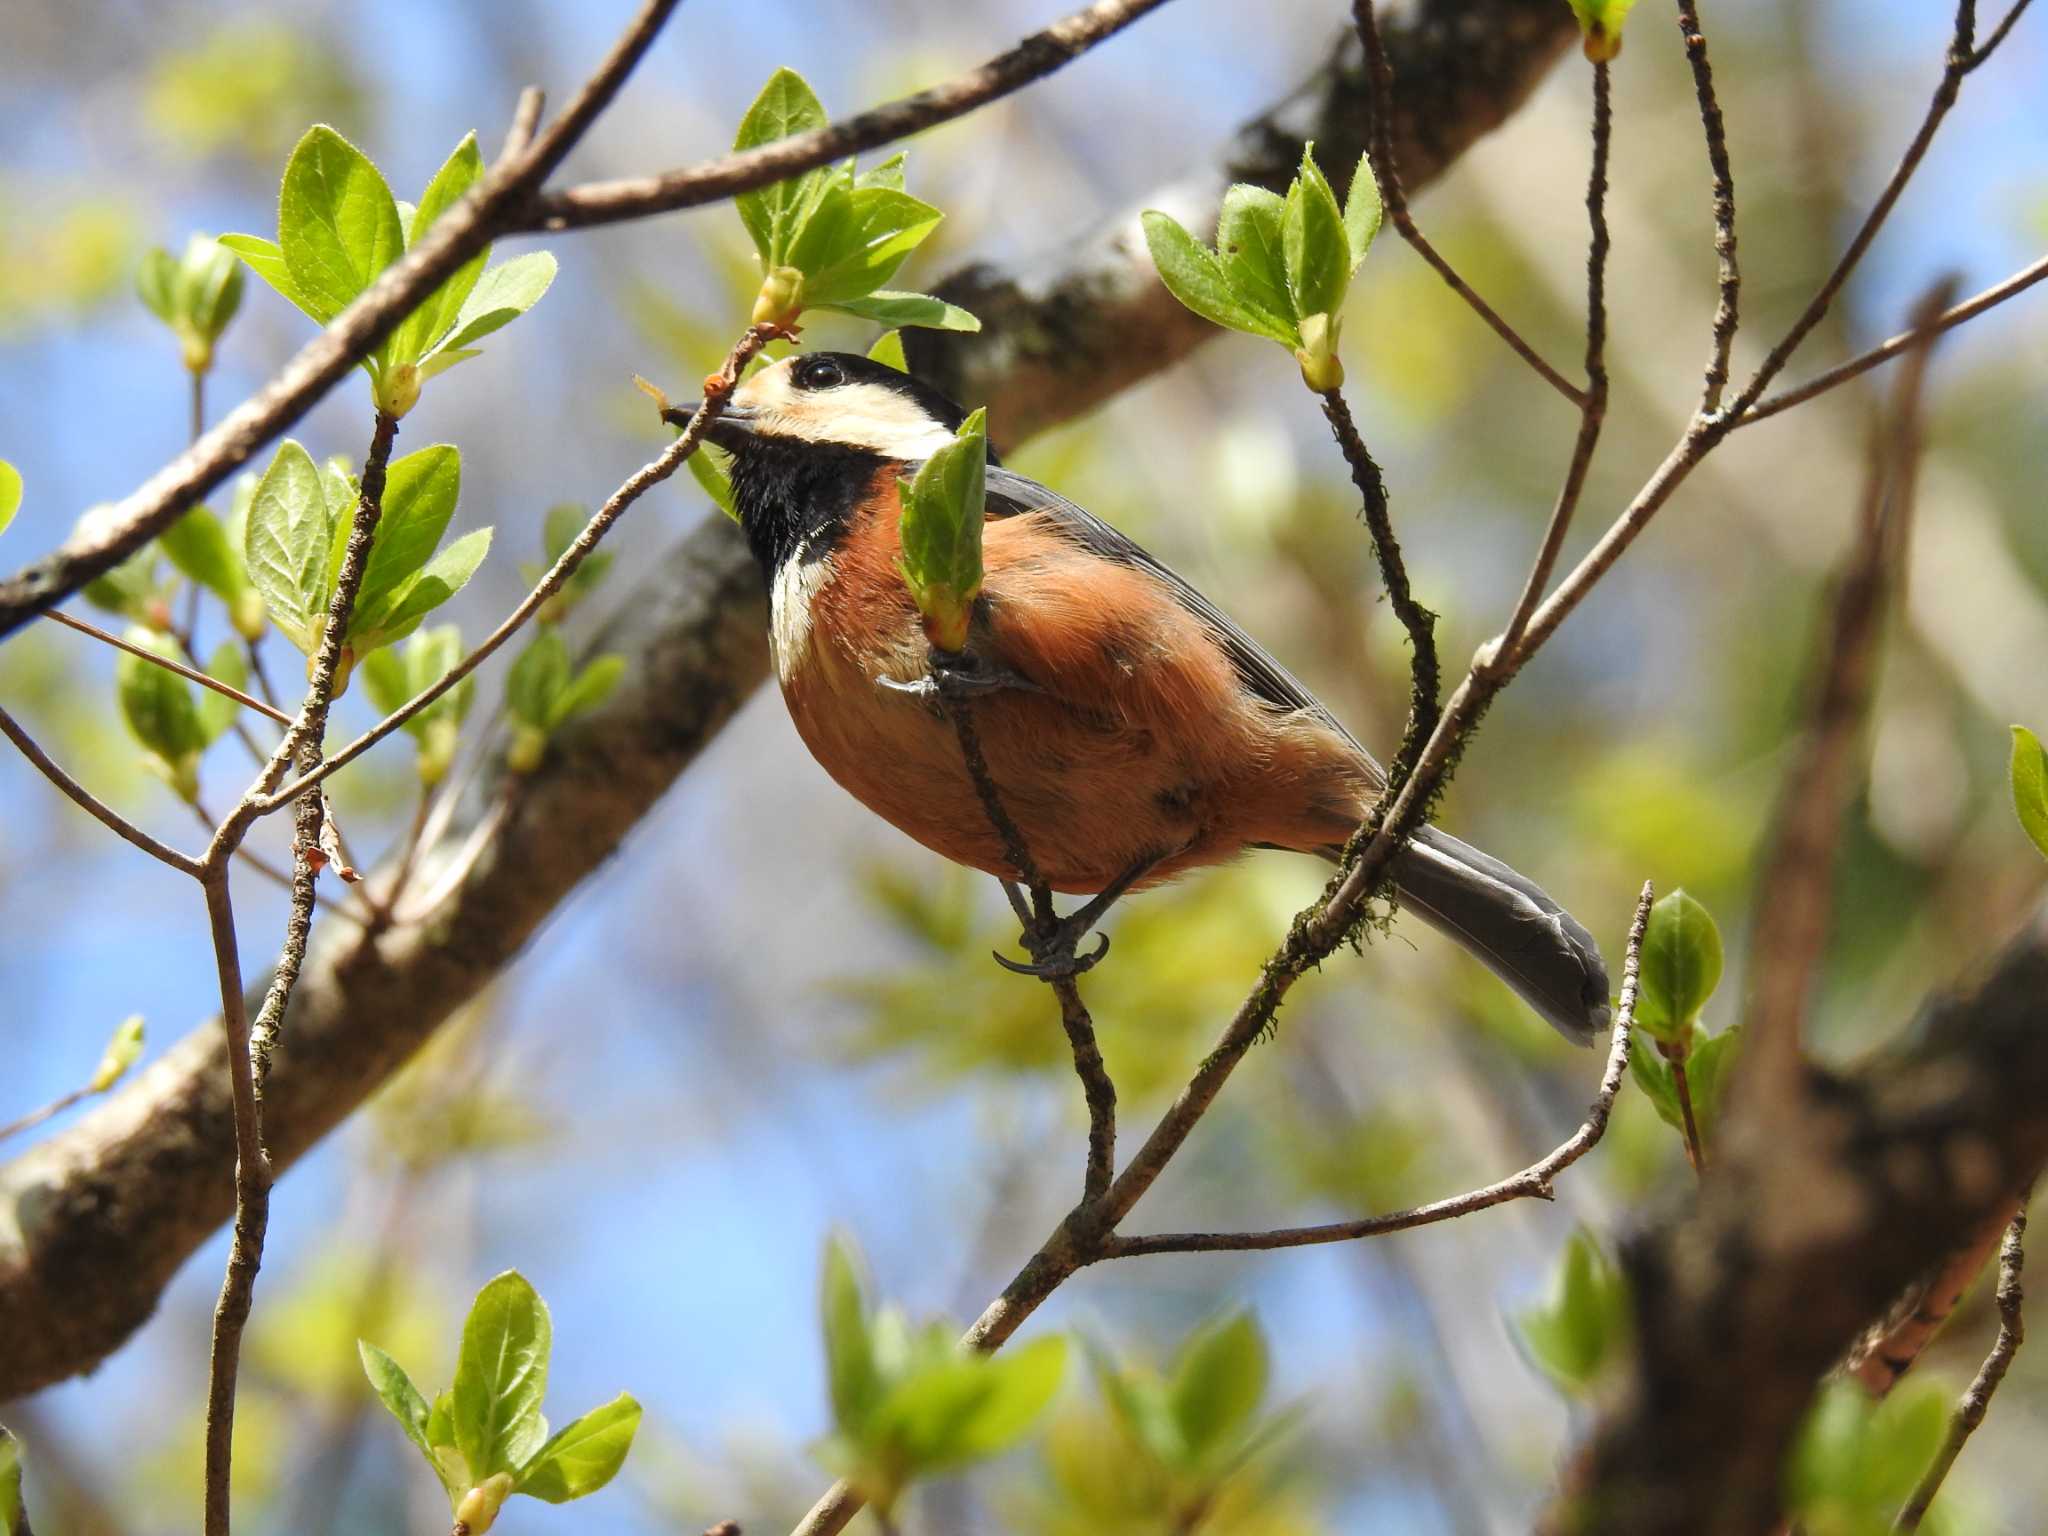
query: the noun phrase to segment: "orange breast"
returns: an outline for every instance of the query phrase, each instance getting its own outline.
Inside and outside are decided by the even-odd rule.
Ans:
[[[1368,770],[1343,737],[1308,717],[1276,713],[1246,693],[1206,626],[1146,571],[1079,549],[1041,512],[986,524],[984,598],[971,645],[981,657],[1035,685],[978,696],[971,704],[994,782],[1048,883],[1061,891],[1094,892],[1140,861],[1158,860],[1146,884],[1263,844],[1314,850],[1346,836],[1373,788]],[[898,828],[946,857],[994,873],[1013,876],[973,789],[952,723],[911,695],[881,685],[924,676],[928,652],[918,615],[900,575],[895,474],[886,468],[823,569],[810,574],[805,624],[777,610],[778,672],[798,732],[835,781]]]

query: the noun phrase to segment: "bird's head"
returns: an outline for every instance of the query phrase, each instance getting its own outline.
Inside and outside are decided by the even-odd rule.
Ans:
[[[832,352],[812,352],[793,356],[756,371],[741,384],[708,434],[713,442],[743,458],[764,450],[800,450],[810,447],[902,461],[922,460],[952,438],[967,413],[945,396],[895,368],[860,355]],[[689,407],[668,412],[670,421],[687,421]]]

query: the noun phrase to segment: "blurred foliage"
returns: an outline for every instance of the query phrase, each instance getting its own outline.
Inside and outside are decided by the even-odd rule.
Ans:
[[[152,58],[140,84],[141,110],[149,131],[175,152],[194,157],[233,155],[267,167],[301,135],[308,120],[360,118],[369,104],[366,91],[333,38],[258,12],[223,20],[194,41],[170,46]]]
[[[1067,1047],[1044,989],[1001,973],[1014,928],[985,881],[897,843],[883,856],[863,813],[789,764],[712,754],[675,837],[651,840],[553,932],[659,933],[630,974],[551,951],[503,994],[550,1056],[484,1034],[483,1010],[447,1030],[379,1096],[339,1179],[294,1182],[265,1276],[238,1429],[238,1513],[252,1529],[287,1525],[339,1426],[374,1412],[351,1353],[359,1335],[408,1360],[440,1360],[505,1231],[534,1232],[530,1184],[558,1166],[582,1182],[545,1213],[569,1259],[611,1284],[634,1257],[606,1249],[628,1220],[654,1254],[613,1326],[636,1337],[644,1308],[708,1317],[706,1353],[757,1346],[731,1307],[812,1268],[817,1225],[867,1201],[886,1272],[978,1305],[1070,1200],[1080,1125]],[[1453,1483],[1486,1481],[1524,1511],[1552,1479],[1568,1412],[1541,1384],[1595,1378],[1616,1347],[1610,1266],[1569,1217],[1599,1231],[1670,1198],[1690,1179],[1647,1038],[1602,1147],[1559,1184],[1566,1212],[1516,1209],[1362,1253],[1115,1267],[1075,1285],[1104,1314],[1097,1371],[1074,1371],[1036,1449],[914,1489],[899,1513],[910,1534],[980,1529],[1139,1536],[1162,1508],[1197,1515],[1199,1536],[1310,1536],[1335,1529],[1484,1528]],[[1711,1070],[1736,1035],[1755,857],[1797,724],[1815,617],[1853,498],[1868,390],[1758,429],[1670,508],[1542,663],[1516,682],[1459,772],[1447,820],[1540,877],[1618,951],[1634,890],[1684,886],[1723,919],[1728,976],[1703,1018],[1673,1031],[1711,1137]],[[84,321],[92,372],[24,351],[9,402],[29,421],[44,398],[94,401],[118,378],[119,422],[0,444],[31,473],[23,521],[6,548],[54,541],[68,510],[122,490],[184,436],[182,377],[162,333],[116,306],[151,241],[269,216],[280,166],[311,119],[425,167],[527,79],[567,80],[590,50],[581,30],[500,28],[491,47],[438,57],[431,27],[398,85],[362,76],[380,38],[337,37],[334,11],[183,13],[188,24],[118,42],[75,27],[32,109],[57,132],[144,170],[126,188],[26,139],[0,188],[0,337]],[[1963,968],[2045,877],[2014,825],[2008,721],[2048,719],[2032,658],[2048,611],[2037,300],[1946,349],[1931,421],[1926,542],[1969,622],[1945,628],[1917,571],[1875,717],[1872,792],[1850,807],[1817,1047],[1857,1053],[1904,1024],[1913,1000]],[[1499,1175],[1578,1123],[1598,1063],[1563,1046],[1480,969],[1406,922],[1363,959],[1340,956],[1248,1059],[1157,1199],[1169,1211],[1223,1212],[1233,1224],[1392,1209]],[[1367,741],[1394,739],[1405,657],[1321,424],[1272,345],[1235,338],[1007,459],[1145,540],[1301,673]],[[1494,337],[1405,249],[1387,248],[1341,305],[1345,360],[1423,594],[1462,656],[1512,599],[1565,453],[1563,413],[1506,358]],[[562,498],[596,499],[620,456],[656,435],[633,371],[695,383],[764,279],[738,219],[656,220],[572,247],[592,268],[536,315],[528,371],[434,407],[502,524]],[[1761,329],[1803,301],[1858,192],[1888,168],[1900,95],[1936,58],[1875,57],[1836,40],[1843,8],[1748,8],[1710,19],[1744,202],[1745,308]],[[947,217],[918,248],[935,277],[971,259],[1038,273],[1041,256],[1147,192],[1128,172],[1143,138],[1183,134],[1194,102],[1235,112],[1306,73],[1329,21],[1300,7],[1272,78],[1096,93],[1027,92],[917,147],[920,190]],[[1638,22],[1615,82],[1634,139],[1615,167],[1614,401],[1575,549],[1661,454],[1690,403],[1712,309],[1692,86],[1668,32]],[[1187,1077],[1321,871],[1260,855],[1124,904],[1085,987],[1126,1112],[1126,1145]],[[1574,356],[1582,300],[1583,64],[1568,59],[1553,87],[1430,191],[1420,215],[1436,243],[1549,357]],[[792,1342],[734,1378],[657,1371],[670,1426],[645,1431],[627,1474],[651,1506],[615,1516],[618,1528],[787,1530],[813,1497],[820,1412],[755,1395],[815,1339]],[[127,1529],[197,1504],[197,1363],[206,1300],[175,1294],[146,1337],[148,1387],[70,1436]],[[1229,1468],[1199,1471],[1158,1434],[1181,1356],[1156,1371],[1127,1356],[1138,1339],[1255,1298],[1272,1337],[1271,1360],[1225,1373],[1263,1390],[1241,1430],[1312,1390],[1311,1430]],[[92,926],[135,945],[153,941],[164,914],[125,880],[89,923],[25,894],[31,876],[100,881],[103,832],[25,776],[7,779],[0,882],[36,920],[19,928],[24,993],[64,997]],[[180,812],[110,726],[117,662],[81,637],[31,630],[0,647],[0,696],[94,790],[139,816]],[[242,551],[247,492],[218,503],[105,579],[92,595],[167,646],[201,586],[199,651],[266,634]],[[1923,1456],[1934,1388],[1871,1413],[1851,1397],[1820,1405],[1791,1475],[1811,1536],[1861,1536]],[[637,79],[592,174],[627,174],[722,141],[754,80],[722,55],[679,50]],[[891,11],[884,49],[825,17],[812,54],[784,48],[849,104],[925,85],[985,50],[982,28],[924,0]],[[352,833],[374,851],[402,839],[419,778],[448,774],[448,725],[500,729],[500,690],[515,655],[416,723],[417,764],[390,748],[335,786]],[[1794,370],[1897,327],[1896,290],[1922,267],[1983,264],[1958,173],[1938,220],[1903,211],[1870,270]],[[685,1177],[759,1203],[748,1243],[712,1248],[693,1200],[648,1221],[604,1192],[670,1128],[618,1113],[653,1089],[672,1117],[717,1127],[692,1146]],[[2009,1525],[2042,1503],[2027,1437],[2048,1382],[2023,1359],[1944,1499],[1995,1504]],[[463,644],[450,627],[371,653],[358,717],[439,677]],[[335,1525],[398,1528],[392,1433],[343,1474]],[[950,1177],[977,1161],[929,1126],[1003,1127],[1018,1145],[1001,1201]],[[230,360],[265,372],[286,354],[288,318],[266,293],[245,304]],[[745,988],[706,986],[735,952],[759,961],[798,884],[808,925]],[[2007,147],[2005,208],[2036,249],[2043,201],[2038,168]],[[542,616],[597,626],[624,586],[589,569]],[[85,1037],[25,1009],[31,1048],[85,1065],[124,1004]],[[878,326],[847,316],[810,316],[803,343],[862,350]],[[483,572],[458,616],[473,635],[511,572]],[[1491,1325],[1556,1265],[1550,1296],[1512,1331]],[[565,501],[538,522],[552,560],[581,520]],[[257,640],[271,673],[292,683],[297,659],[274,633]],[[1396,1261],[1435,1332],[1388,1303]],[[246,778],[232,744],[207,755],[201,781]],[[755,712],[739,746],[795,753]],[[561,1125],[600,1125],[588,1163]],[[927,1091],[910,1111],[891,1090],[908,1077]]]
[[[0,267],[0,339],[12,339],[34,325],[74,321],[116,295],[128,281],[130,254],[141,241],[137,210],[129,203],[110,196],[56,198],[45,189],[15,181],[6,169],[0,169],[0,241],[9,257]]]

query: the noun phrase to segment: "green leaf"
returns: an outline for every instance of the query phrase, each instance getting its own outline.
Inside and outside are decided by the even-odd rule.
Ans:
[[[823,1332],[830,1396],[835,1422],[845,1432],[857,1435],[881,1399],[883,1387],[868,1327],[866,1306],[853,1256],[844,1242],[836,1236],[828,1241],[823,1272],[822,1293]]]
[[[1584,52],[1589,59],[1599,62],[1611,61],[1621,50],[1623,24],[1637,0],[1567,0],[1582,29]]]
[[[358,1352],[364,1372],[376,1394],[409,1439],[435,1469],[439,1471],[429,1434],[431,1411],[426,1400],[404,1369],[384,1351],[366,1341],[358,1340]]]
[[[1219,325],[1293,346],[1295,339],[1291,329],[1280,324],[1276,318],[1254,308],[1236,294],[1217,255],[1200,244],[1172,217],[1156,211],[1146,211],[1141,218],[1151,256],[1165,286],[1186,308]]]
[[[864,296],[816,306],[894,327],[917,327],[967,333],[981,331],[980,319],[963,308],[929,295],[885,290],[878,290]]]
[[[1197,1331],[1183,1346],[1168,1388],[1168,1404],[1189,1453],[1195,1459],[1229,1451],[1250,1425],[1267,1388],[1269,1367],[1265,1338],[1250,1311],[1242,1311]]]
[[[197,706],[205,745],[210,746],[232,727],[242,707],[236,700],[211,689],[201,689],[198,695]],[[242,647],[232,641],[224,641],[215,651],[205,667],[207,673],[226,685],[242,691],[247,691],[248,671]]]
[[[23,481],[18,469],[10,462],[0,458],[0,532],[4,532],[17,514],[23,498]]]
[[[416,363],[425,357],[453,325],[484,270],[489,251],[488,246],[467,260],[401,323],[387,344],[389,357],[393,364]],[[460,200],[484,171],[474,132],[465,136],[428,185],[403,237],[407,248],[417,244],[439,217]]]
[[[1218,224],[1217,253],[1226,280],[1236,300],[1271,323],[1263,332],[1291,345],[1296,317],[1288,284],[1284,248],[1285,199],[1265,189],[1240,183],[1226,193]]]
[[[186,329],[209,345],[221,335],[238,310],[243,290],[241,267],[234,254],[214,239],[195,234],[189,239],[177,272],[176,302],[180,318]]]
[[[85,585],[83,595],[93,604],[109,612],[140,622],[150,622],[161,617],[152,611],[161,595],[157,583],[158,546],[154,540]],[[79,519],[82,526],[99,509],[93,509]]]
[[[694,479],[721,511],[735,522],[739,521],[730,475],[714,455],[715,451],[710,444],[703,444],[690,458],[685,461]]]
[[[319,471],[303,446],[287,438],[257,484],[245,530],[244,564],[249,578],[263,598],[273,619],[302,652],[311,653],[318,621],[324,618],[329,549],[336,527]]]
[[[2044,857],[2048,857],[2048,755],[2038,737],[2025,727],[2014,725],[2012,729],[2013,741],[2010,765],[2011,790],[2016,813],[2025,833]],[[4,527],[6,518],[4,490],[0,490],[0,527]]]
[[[507,1271],[486,1284],[477,1296],[463,1330],[451,1411],[456,1443],[476,1479],[523,1466],[547,1438],[541,1411],[551,1349],[551,1326],[547,1308],[531,1285],[517,1271]]]
[[[1638,1042],[1630,1057],[1630,1073],[1634,1083],[1662,1120],[1675,1130],[1683,1132],[1683,1115],[1669,1061],[1651,1044]],[[1695,1039],[1704,1038],[1704,1031],[1695,1026]]]
[[[182,574],[232,605],[250,585],[240,552],[231,544],[226,527],[208,508],[197,505],[162,533],[160,542],[172,565]]]
[[[463,655],[459,629],[451,624],[417,631],[402,648],[381,648],[364,658],[361,668],[370,702],[384,715],[392,714],[451,671]],[[445,717],[458,725],[466,715],[475,691],[473,673],[405,722],[403,730],[423,740],[434,720]]]
[[[821,307],[866,296],[881,288],[903,264],[912,250],[932,234],[944,217],[939,210],[906,193],[886,187],[872,186],[853,189],[845,195],[846,211],[842,224],[830,227],[823,208],[806,228],[790,261],[805,273],[804,302],[807,307]],[[810,250],[813,231],[831,227],[830,244]]]
[[[381,633],[390,613],[437,549],[456,508],[461,482],[461,457],[453,445],[436,444],[398,459],[389,464],[378,525],[350,625],[350,635]]]
[[[125,724],[139,744],[156,759],[152,765],[181,797],[189,800],[198,794],[197,759],[208,743],[190,685],[184,678],[124,650],[115,658],[117,698]],[[126,637],[131,644],[175,660],[175,647],[169,639],[146,627],[131,627]]]
[[[1344,218],[1330,185],[1314,161],[1312,143],[1305,146],[1300,171],[1287,196],[1283,224],[1283,248],[1289,289],[1298,317],[1339,314],[1355,262]]]
[[[1740,1053],[1742,1029],[1736,1026],[1710,1037],[1702,1029],[1696,1032],[1692,1049],[1686,1061],[1688,1089],[1694,1108],[1695,1122],[1703,1143],[1711,1147],[1723,1107],[1726,1087],[1731,1079]]]
[[[19,1441],[5,1427],[0,1427],[0,1536],[25,1536],[28,1526],[22,1496],[22,1460]]]
[[[514,1490],[556,1505],[602,1489],[616,1474],[629,1451],[641,1419],[642,1408],[629,1394],[621,1396],[562,1427],[542,1448],[520,1474]]]
[[[1797,1433],[1785,1465],[1784,1488],[1787,1512],[1817,1536],[1875,1536],[1893,1529],[1892,1520],[1933,1459],[1948,1429],[1950,1397],[1936,1382],[1905,1380],[1879,1400],[1852,1379],[1836,1379],[1823,1384]]]
[[[444,604],[465,586],[490,549],[493,530],[484,527],[462,536],[432,558],[389,610],[378,633],[351,636],[358,653],[395,642],[411,633],[426,615]]]
[[[1588,1232],[1581,1228],[1570,1239],[1549,1298],[1514,1318],[1514,1327],[1531,1361],[1568,1395],[1582,1395],[1627,1345],[1631,1323],[1625,1277]]]
[[[136,284],[138,297],[153,314],[166,325],[175,325],[179,315],[176,295],[177,281],[177,263],[168,251],[160,246],[153,246],[145,252],[138,266]]]
[[[913,478],[902,480],[901,569],[934,644],[956,653],[965,647],[972,607],[983,581],[981,544],[985,517],[985,409],[977,409],[959,428],[954,441],[936,450],[917,470]]]
[[[856,188],[883,187],[898,191],[904,190],[904,170],[906,155],[899,151],[870,169],[857,175],[855,183]]]
[[[909,372],[907,360],[900,330],[892,329],[882,333],[865,353],[868,358],[905,373]]]
[[[515,660],[507,681],[506,705],[516,719],[544,733],[552,728],[558,701],[568,686],[571,666],[566,644],[559,632],[551,628],[540,631]]]
[[[324,325],[331,315],[324,315],[315,301],[302,290],[292,274],[278,245],[269,240],[252,235],[229,234],[219,237],[218,243],[236,254],[259,278],[315,321]]]
[[[887,1459],[902,1469],[903,1481],[944,1472],[1003,1453],[1021,1441],[1050,1403],[1065,1372],[1066,1341],[1054,1335],[997,1356],[956,1353],[930,1360],[894,1384],[875,1411],[869,1428],[872,1446],[886,1449]]]
[[[786,67],[772,75],[741,121],[734,143],[735,150],[744,150],[825,126],[828,120],[821,103],[804,78]],[[795,213],[827,175],[825,168],[817,168],[800,176],[737,195],[734,203],[766,269],[783,263],[795,230]]]
[[[145,1045],[145,1019],[137,1013],[125,1019],[109,1041],[88,1085],[90,1092],[103,1093],[115,1086],[140,1057]]]
[[[610,697],[624,677],[626,666],[625,658],[613,653],[592,658],[557,697],[549,729],[554,729],[576,717],[594,710]]]
[[[453,327],[436,346],[431,362],[471,347],[474,342],[506,325],[533,307],[547,291],[557,272],[557,261],[548,251],[530,252],[485,269],[457,314]]]
[[[1688,1026],[1710,998],[1723,972],[1723,950],[1719,931],[1708,911],[1681,888],[1658,900],[1653,906],[1642,950],[1641,979],[1634,1022],[1657,1040],[1673,1043],[1689,1039]]]
[[[543,548],[546,564],[521,564],[521,576],[531,585],[539,585],[547,572],[569,549],[589,521],[589,509],[581,503],[559,503],[549,508],[543,522]],[[557,622],[594,590],[609,572],[616,558],[613,550],[591,550],[577,566],[561,590],[543,606],[539,616],[542,623]],[[690,462],[706,450],[701,446]]]
[[[1363,154],[1354,172],[1343,211],[1343,219],[1351,256],[1351,268],[1354,273],[1366,256],[1383,220],[1383,205],[1369,154]]]
[[[395,202],[381,174],[367,157],[329,126],[316,124],[299,142],[288,161],[279,198],[279,242],[287,270],[317,319],[325,324],[350,304],[402,253],[404,243]]]

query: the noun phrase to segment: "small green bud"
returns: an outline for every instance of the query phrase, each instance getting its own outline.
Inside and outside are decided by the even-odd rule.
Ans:
[[[444,779],[452,763],[459,741],[459,724],[453,719],[438,714],[431,717],[422,729],[418,754],[417,767],[422,787],[434,788]]]
[[[1310,389],[1320,393],[1340,388],[1344,382],[1344,370],[1336,352],[1341,319],[1325,312],[1303,317],[1299,327],[1303,343],[1295,352],[1304,382]]]
[[[393,417],[404,417],[418,401],[421,390],[421,381],[418,367],[411,363],[403,363],[387,369],[380,378],[374,392],[377,409]]]
[[[514,734],[507,752],[506,765],[509,771],[519,774],[529,774],[538,769],[545,757],[548,742],[547,733],[533,726],[521,724],[515,727]]]
[[[253,586],[243,590],[230,605],[230,620],[237,633],[247,640],[256,641],[261,639],[267,629],[267,610],[263,597]]]
[[[804,274],[800,269],[790,266],[778,266],[769,270],[764,278],[751,315],[751,324],[790,324],[801,313],[803,306]]]
[[[509,1473],[499,1472],[469,1490],[458,1504],[454,1517],[455,1529],[470,1536],[483,1536],[493,1525],[503,1504],[512,1491],[513,1479]]]

